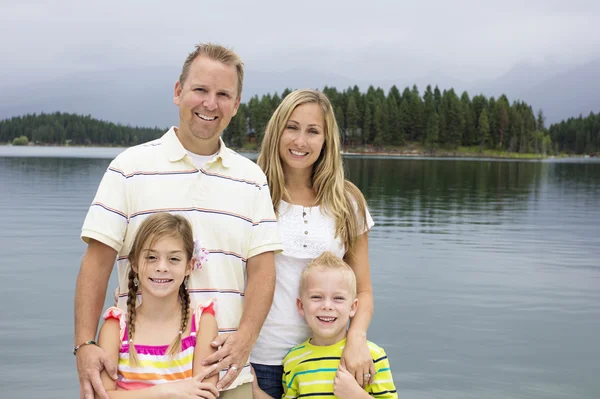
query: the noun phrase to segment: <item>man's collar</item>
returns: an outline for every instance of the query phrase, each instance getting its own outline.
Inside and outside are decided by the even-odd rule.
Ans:
[[[176,162],[181,160],[187,155],[187,151],[178,138],[176,132],[176,127],[171,127],[168,132],[163,135],[161,139],[167,153],[168,158],[170,162]],[[219,138],[219,150],[213,162],[220,158],[224,167],[230,167],[231,152],[230,152],[221,138]]]

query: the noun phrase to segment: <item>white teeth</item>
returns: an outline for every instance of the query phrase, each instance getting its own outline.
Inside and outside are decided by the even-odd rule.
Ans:
[[[153,279],[152,278],[153,282],[158,283],[166,283],[172,280],[168,279]]]
[[[309,153],[307,152],[300,152],[292,150],[290,150],[291,153],[295,155],[302,156],[306,155]]]
[[[216,119],[218,117],[211,117],[198,113],[196,113],[197,116],[204,120],[208,121],[212,121]]]
[[[321,320],[327,322],[333,321],[336,319],[333,317],[317,317]]]

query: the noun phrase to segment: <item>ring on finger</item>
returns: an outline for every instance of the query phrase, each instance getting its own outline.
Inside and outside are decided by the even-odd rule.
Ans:
[[[238,369],[238,367],[234,365],[231,365],[229,368],[235,371],[239,370]]]
[[[368,379],[372,376],[371,375],[370,373],[364,373],[364,377]]]

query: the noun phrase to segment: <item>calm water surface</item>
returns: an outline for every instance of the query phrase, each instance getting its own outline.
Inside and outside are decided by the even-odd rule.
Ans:
[[[370,253],[376,308],[369,338],[387,349],[400,398],[600,398],[600,332],[600,163],[591,161],[536,162],[418,159],[346,158],[347,175],[364,191],[376,224],[370,236]],[[78,388],[72,346],[74,284],[85,245],[79,239],[81,225],[105,168],[120,149],[0,147],[0,304],[0,384],[3,398],[77,398]]]

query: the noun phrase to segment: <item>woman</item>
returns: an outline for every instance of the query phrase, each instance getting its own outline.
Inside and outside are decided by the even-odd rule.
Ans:
[[[282,398],[282,360],[290,349],[304,341],[311,335],[311,331],[296,309],[301,270],[311,261],[327,250],[346,260],[356,274],[359,305],[355,316],[351,322],[342,361],[361,386],[372,381],[373,363],[367,344],[366,334],[373,312],[373,299],[368,256],[368,231],[373,225],[364,197],[355,185],[345,180],[340,149],[339,132],[331,104],[323,93],[312,90],[297,90],[285,97],[268,123],[257,163],[266,174],[282,236],[284,251],[275,256],[277,279],[273,303],[250,358],[261,389],[274,398]]]

